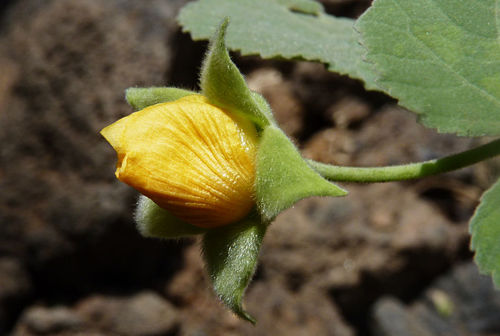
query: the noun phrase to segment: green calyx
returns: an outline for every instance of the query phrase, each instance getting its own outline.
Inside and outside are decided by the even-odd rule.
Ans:
[[[243,309],[243,296],[255,270],[259,251],[267,227],[279,213],[288,208],[301,199],[312,196],[344,196],[346,191],[327,181],[311,168],[288,137],[277,127],[268,104],[261,95],[250,90],[236,65],[232,62],[226,49],[224,39],[229,21],[226,17],[220,25],[210,44],[210,48],[204,61],[200,79],[201,92],[212,104],[228,112],[251,121],[258,131],[258,146],[256,160],[256,178],[255,183],[256,207],[247,217],[236,223],[212,229],[199,228],[179,219],[144,196],[140,197],[135,216],[139,231],[147,237],[174,239],[202,234],[202,246],[204,259],[214,290],[223,303],[237,315],[245,320],[255,323],[255,319]],[[154,104],[173,101],[196,92],[175,88],[132,88],[127,90],[126,95],[127,100],[134,109],[138,110]]]
[[[174,239],[192,236],[195,235],[204,233],[208,230],[190,224],[183,221],[176,217],[166,210],[160,207],[150,199],[148,197],[141,195],[138,200],[135,216],[135,220],[137,224],[138,231],[145,237],[152,237],[168,239]]]
[[[151,87],[149,88],[130,88],[126,90],[126,100],[136,111],[141,110],[149,106],[161,103],[169,102],[174,101],[186,96],[196,94],[198,93],[184,89],[169,87]]]
[[[202,249],[207,271],[212,282],[214,290],[222,302],[238,316],[254,324],[256,320],[244,310],[242,302],[244,293],[255,271],[259,252],[267,227],[257,215],[253,215],[237,223],[211,230],[204,235],[202,241]]]
[[[258,207],[261,214],[264,219],[270,222],[281,212],[290,207],[299,200],[312,196],[330,196],[335,197],[347,195],[347,192],[339,187],[327,181],[308,165],[288,137],[278,128],[273,126],[268,126],[262,133],[260,144],[257,156],[257,169],[256,190]]]
[[[225,18],[220,25],[210,43],[209,51],[204,61],[201,73],[200,85],[202,90],[202,94],[207,97],[212,104],[226,110],[249,119],[256,125],[257,129],[261,129],[273,123],[272,116],[268,109],[262,104],[262,99],[249,89],[243,77],[236,66],[231,60],[225,45],[225,37],[229,19]]]

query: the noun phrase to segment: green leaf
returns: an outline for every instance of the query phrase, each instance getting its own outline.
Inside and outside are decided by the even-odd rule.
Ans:
[[[236,314],[240,317],[254,323],[256,321],[242,308],[242,299],[244,292],[252,277],[256,267],[259,250],[267,227],[257,218],[250,218],[250,217],[238,223],[210,230],[204,235],[202,247],[207,269],[211,279],[215,291],[221,300]]]
[[[323,178],[307,164],[295,147],[292,143],[282,131],[276,127],[270,126],[265,129],[262,133],[257,157],[257,166],[256,191],[258,208],[265,220],[270,222],[282,211],[288,208],[301,199],[312,196],[345,196],[347,192],[334,184],[329,182]]]
[[[422,123],[439,131],[471,136],[500,134],[500,44],[498,12],[500,0],[375,0],[371,8],[358,20],[356,27],[362,34],[362,43],[367,49],[367,60],[372,63],[380,77],[377,83],[398,99],[400,104],[419,114]]]
[[[141,110],[147,107],[155,104],[173,101],[189,95],[198,94],[192,91],[177,88],[169,87],[151,87],[149,88],[130,88],[126,90],[126,99],[129,104],[136,110]]]
[[[475,261],[478,265],[482,273],[491,274],[496,287],[500,287],[500,179],[487,191],[483,194],[480,204],[470,222],[470,231],[472,235],[471,248],[475,252]]]
[[[261,106],[254,100],[254,96],[247,86],[243,77],[236,66],[231,60],[225,46],[225,34],[229,22],[227,18],[221,23],[211,42],[208,53],[204,61],[201,74],[201,81],[200,85],[203,93],[211,103],[221,108],[225,109],[249,119],[256,124],[259,128],[263,128],[270,123],[265,112],[261,110]]]
[[[326,63],[329,70],[363,80],[369,89],[377,89],[374,79],[375,75],[370,65],[362,60],[365,52],[358,42],[359,37],[353,28],[354,20],[345,18],[337,18],[324,13],[320,4],[312,1],[300,0],[199,0],[188,4],[182,10],[178,18],[185,31],[189,31],[194,40],[210,38],[215,31],[221,19],[230,16],[231,22],[227,35],[226,43],[231,50],[239,51],[244,55],[260,54],[264,58],[276,58],[301,59]]]
[[[179,219],[161,207],[145,196],[141,195],[139,198],[135,214],[135,218],[139,232],[146,237],[150,237],[172,239],[186,237],[206,232],[207,229],[200,228],[187,223]]]

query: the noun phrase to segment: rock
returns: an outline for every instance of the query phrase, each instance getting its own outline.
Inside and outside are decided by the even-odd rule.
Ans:
[[[387,292],[405,299],[442,272],[455,260],[455,256],[466,249],[468,242],[467,222],[476,204],[475,192],[466,200],[459,195],[465,190],[474,190],[474,186],[464,182],[460,182],[461,190],[450,184],[444,184],[444,177],[418,182],[396,183],[365,185],[346,185],[349,195],[344,198],[315,198],[302,201],[278,217],[269,230],[262,251],[263,266],[261,271],[268,278],[280,278],[284,284],[295,275],[299,275],[300,283],[306,286],[310,280],[330,294],[349,321],[363,325],[369,311],[368,307],[382,294]],[[424,160],[469,148],[473,144],[470,140],[436,134],[415,123],[414,116],[403,110],[387,105],[362,123],[359,128],[347,129],[330,128],[318,133],[305,143],[303,152],[306,157],[336,164],[359,166],[377,166]],[[427,195],[437,184],[451,195],[442,209]],[[469,181],[474,169],[450,174],[448,179],[453,181]],[[388,129],[387,133],[381,134],[380,129]],[[448,199],[443,196],[440,201]]]
[[[26,302],[33,289],[31,281],[26,271],[22,265],[17,259],[5,257],[0,259],[0,334],[5,333],[12,323],[17,314]]]
[[[303,150],[303,154],[306,158],[325,163],[339,165],[347,165],[352,162],[353,153],[357,150],[357,144],[353,138],[352,134],[349,130],[328,128],[328,129],[315,133],[307,142]]]
[[[313,198],[299,202],[291,209],[281,214],[269,229],[262,247],[257,273],[245,296],[246,309],[258,319],[257,327],[249,328],[214,301],[214,297],[204,270],[198,246],[193,245],[187,250],[181,271],[175,275],[166,290],[167,297],[172,297],[182,312],[182,334],[194,334],[210,329],[215,335],[252,334],[249,330],[273,330],[275,334],[285,333],[285,325],[295,325],[286,333],[329,335],[332,325],[336,325],[339,335],[353,332],[344,319],[365,319],[371,305],[383,292],[405,297],[444,270],[463,246],[467,232],[466,226],[452,223],[413,191],[398,184],[380,184],[371,186],[350,187],[351,195],[345,198]],[[388,219],[378,214],[387,213]]]
[[[78,304],[77,309],[78,313],[86,320],[89,325],[93,325],[100,330],[106,332],[115,333],[119,335],[142,336],[146,336],[165,335],[174,331],[178,323],[177,313],[174,307],[168,302],[153,292],[145,291],[128,298],[96,296],[86,299]]]
[[[304,145],[303,153],[307,157],[318,161],[340,165],[367,167],[374,166],[383,166],[430,160],[466,150],[480,144],[475,139],[463,138],[451,135],[439,134],[418,124],[414,114],[393,105],[386,105],[360,124],[358,129],[329,128],[315,134]],[[477,200],[488,183],[483,183],[478,187],[478,176],[493,175],[495,167],[485,162],[480,164],[443,175],[419,180],[415,183],[415,190],[422,198],[433,202],[443,214],[455,222],[463,222],[468,220],[475,208]],[[384,132],[379,131],[384,128]]]
[[[474,140],[451,135],[439,134],[417,123],[415,114],[390,104],[376,110],[372,117],[367,119],[360,125],[360,129],[352,130],[329,128],[323,132],[316,134],[314,138],[304,144],[304,153],[311,157],[321,157],[325,162],[334,161],[336,157],[345,153],[349,155],[345,164],[359,166],[379,166],[418,161],[423,161],[465,150],[475,145]],[[334,144],[339,141],[348,142],[348,146],[340,147]],[[473,169],[461,170],[461,174],[467,173],[469,178]],[[353,98],[349,102],[355,104],[363,104]],[[349,104],[341,100],[338,104]],[[341,134],[334,138],[332,134]],[[342,108],[333,106],[330,108]]]
[[[330,107],[327,112],[331,114],[331,117],[335,124],[338,128],[343,128],[352,127],[363,120],[369,115],[371,111],[371,107],[367,103],[362,101],[356,97],[349,97],[349,96],[342,99],[335,104]]]
[[[291,336],[300,335],[319,335],[349,336],[354,335],[353,331],[343,319],[337,307],[324,292],[313,286],[304,286],[300,288],[292,288],[281,282],[281,278],[263,278],[262,269],[267,266],[261,264],[257,273],[255,281],[251,283],[245,295],[244,307],[258,320],[255,326],[240,320],[227,310],[219,303],[215,302],[213,292],[208,286],[208,279],[205,274],[198,246],[191,246],[187,251],[184,269],[176,275],[166,289],[168,296],[173,296],[181,311],[180,335],[276,335],[287,334]],[[297,274],[297,281],[301,283],[301,274]]]
[[[179,246],[169,252],[168,243],[142,239],[135,229],[132,216],[136,192],[117,181],[114,176],[115,153],[99,134],[100,128],[131,112],[123,97],[125,88],[137,85],[161,85],[170,66],[171,50],[167,45],[178,29],[174,18],[183,1],[156,0],[145,2],[117,0],[103,2],[96,0],[54,0],[48,1],[20,0],[13,3],[4,14],[0,46],[0,65],[8,67],[0,79],[0,141],[4,144],[0,150],[0,190],[0,254],[17,258],[31,273],[40,293],[65,292],[74,297],[95,286],[106,286],[118,279],[127,279],[122,285],[168,272],[175,267]]]
[[[293,208],[280,215],[270,228],[263,245],[261,257],[264,276],[270,279],[280,279],[285,285],[291,278],[299,276],[299,286],[312,283],[334,297],[336,303],[344,309],[344,313],[357,315],[383,292],[391,292],[401,296],[440,273],[451,261],[467,237],[466,227],[453,224],[409,189],[397,184],[382,184],[366,186],[350,186],[350,196],[343,198],[314,198],[302,201]],[[379,219],[379,213],[384,213],[384,218]],[[366,291],[359,289],[366,286]],[[375,195],[380,195],[377,201]]]
[[[138,336],[157,336],[171,334],[176,330],[178,322],[176,309],[167,301],[152,291],[144,291],[127,297],[107,296],[97,295],[82,299],[72,307],[64,306],[47,307],[38,305],[28,308],[23,314],[15,328],[12,336],[63,335],[111,335]]]
[[[406,305],[392,298],[383,298],[377,301],[373,309],[373,326],[376,336],[415,336],[425,335],[434,336],[457,335],[492,335],[500,333],[500,323],[499,319],[500,307],[500,293],[494,289],[490,277],[480,275],[474,263],[468,263],[455,268],[448,274],[436,280],[430,288],[426,290],[423,296],[410,305]]]
[[[375,321],[374,330],[374,336],[429,336],[433,335],[418,319],[411,315],[407,314],[404,305],[399,300],[391,298],[381,298],[376,304],[374,308],[373,317]]]
[[[184,245],[144,239],[137,232],[132,219],[136,192],[114,179],[115,152],[99,134],[101,128],[132,111],[123,98],[126,87],[162,85],[169,68],[172,55],[169,44],[178,29],[174,18],[183,1],[151,1],[115,0],[103,2],[98,0],[53,0],[41,2],[34,0],[19,0],[11,3],[2,16],[0,40],[0,140],[2,144],[0,151],[0,255],[16,259],[20,268],[28,271],[39,300],[57,301],[62,298],[73,300],[97,288],[121,288],[168,277],[176,267]],[[9,326],[21,308],[0,298],[0,325],[7,316]],[[8,270],[7,276],[15,276],[16,272]]]
[[[270,281],[257,283],[249,290],[247,304],[249,310],[255,312],[255,316],[259,322],[255,327],[245,326],[243,333],[247,335],[266,335],[281,335],[286,334],[291,336],[308,335],[315,335],[354,336],[354,331],[345,322],[335,304],[317,288],[313,286],[304,286],[295,290],[285,287],[282,283]],[[299,282],[303,279],[298,278]]]
[[[52,308],[36,306],[28,309],[23,315],[20,321],[24,328],[20,326],[14,334],[15,335],[21,335],[25,332],[35,334],[56,334],[60,332],[71,332],[82,328],[84,324],[82,319],[67,307],[50,307]],[[20,331],[24,329],[26,331]]]
[[[275,119],[286,134],[295,138],[299,136],[302,130],[303,122],[302,122],[304,111],[300,101],[295,96],[290,81],[285,79],[281,73],[275,69],[271,68],[262,68],[250,73],[246,78],[250,89],[260,93],[266,98],[272,109]]]
[[[304,117],[305,121],[303,127],[306,131],[304,139],[318,131],[332,126],[334,121],[339,122],[342,127],[359,127],[375,109],[379,109],[382,105],[392,102],[389,97],[377,92],[366,92],[363,88],[360,82],[349,78],[326,70],[324,65],[310,62],[297,62],[290,74],[290,81],[293,91],[305,110]]]
[[[431,129],[425,127],[417,122],[416,114],[391,104],[381,107],[369,121],[362,125],[362,130],[356,139],[358,146],[354,157],[356,165],[381,165],[394,164],[415,161],[423,161],[465,150],[474,146],[474,140],[470,138],[460,137],[449,134],[440,134]],[[382,135],[380,129],[384,130]]]

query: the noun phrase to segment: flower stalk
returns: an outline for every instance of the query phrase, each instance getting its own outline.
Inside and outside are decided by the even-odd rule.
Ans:
[[[500,139],[496,139],[488,143],[466,151],[441,158],[420,162],[407,164],[382,167],[360,167],[338,166],[321,163],[312,160],[308,160],[309,165],[315,169],[318,173],[328,180],[338,182],[353,182],[368,183],[381,182],[400,181],[425,177],[444,173],[460,169],[494,157],[500,155]]]

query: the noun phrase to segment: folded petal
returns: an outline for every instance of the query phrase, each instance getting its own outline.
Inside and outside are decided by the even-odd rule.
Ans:
[[[242,219],[255,204],[254,193],[256,146],[257,138],[255,128],[249,121],[239,120],[223,110],[212,105],[202,95],[191,95],[172,102],[153,105],[130,115],[103,129],[101,133],[115,149],[118,155],[116,175],[118,179],[130,185],[179,218],[191,224],[206,228],[226,225]]]

